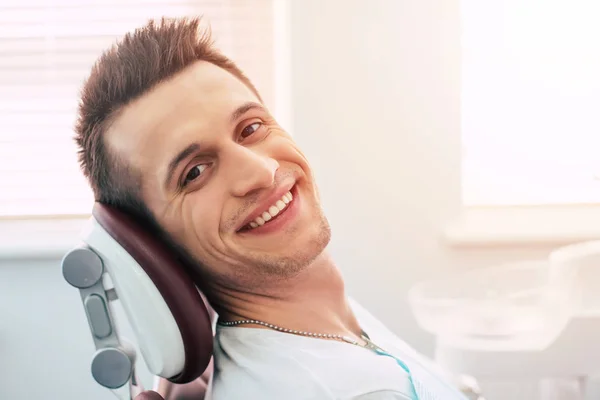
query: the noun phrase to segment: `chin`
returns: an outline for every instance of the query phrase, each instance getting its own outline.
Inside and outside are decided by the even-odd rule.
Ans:
[[[310,267],[315,260],[326,250],[331,238],[331,228],[326,218],[323,215],[319,222],[313,225],[313,231],[303,237],[296,236],[286,244],[279,255],[272,254],[265,254],[259,262],[262,270],[268,275],[272,277],[285,278],[291,278],[296,276]]]

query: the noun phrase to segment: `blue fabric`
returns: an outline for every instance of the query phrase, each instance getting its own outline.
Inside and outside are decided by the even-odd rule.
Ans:
[[[422,366],[416,361],[410,363],[410,368],[405,362],[390,354],[382,350],[374,349],[377,354],[393,358],[398,364],[402,368],[408,373],[413,387],[413,393],[410,394],[414,400],[468,400],[465,395],[436,376]]]

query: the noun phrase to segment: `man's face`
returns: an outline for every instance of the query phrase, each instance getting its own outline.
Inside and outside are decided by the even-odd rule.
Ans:
[[[173,239],[203,265],[204,272],[225,284],[243,287],[271,278],[291,277],[310,264],[324,249],[330,238],[329,226],[322,212],[312,174],[306,159],[288,134],[283,131],[249,88],[228,72],[208,62],[197,62],[170,80],[162,83],[126,107],[116,120],[106,138],[107,145],[141,174],[143,199],[160,224]]]

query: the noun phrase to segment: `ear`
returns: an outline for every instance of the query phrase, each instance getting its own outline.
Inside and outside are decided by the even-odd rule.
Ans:
[[[84,230],[83,239],[86,246],[72,251],[63,259],[63,275],[70,284],[79,288],[98,353],[120,343],[114,328],[110,329],[114,322],[110,314],[109,300],[116,295],[121,302],[135,335],[143,357],[151,373],[177,383],[187,383],[199,377],[209,364],[212,355],[213,329],[207,308],[197,288],[186,273],[177,256],[164,244],[148,233],[130,216],[112,207],[96,203],[93,210],[93,216]]]

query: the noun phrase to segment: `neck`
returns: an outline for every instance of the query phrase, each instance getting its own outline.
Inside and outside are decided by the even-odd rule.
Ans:
[[[280,282],[266,289],[262,293],[236,291],[222,288],[213,293],[213,303],[218,305],[216,309],[222,321],[248,320],[256,320],[276,325],[283,328],[314,333],[335,334],[360,337],[361,329],[348,303],[342,277],[340,272],[329,255],[324,252],[307,268],[299,275],[287,281]]]

